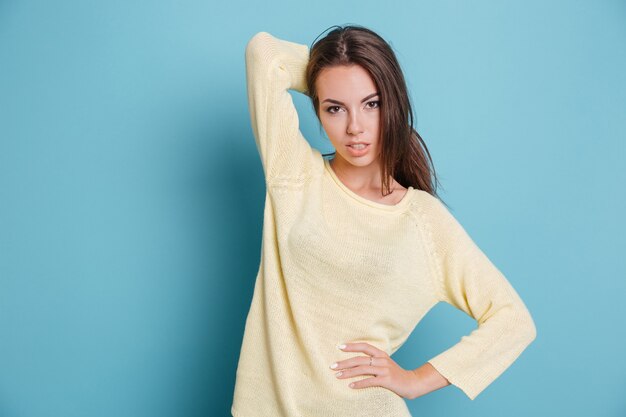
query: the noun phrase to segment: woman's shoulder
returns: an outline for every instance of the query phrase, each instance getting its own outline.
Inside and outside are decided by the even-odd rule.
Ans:
[[[450,211],[438,195],[434,195],[427,191],[420,189],[414,189],[413,191],[411,205],[412,209],[416,212],[417,216],[427,223],[434,227],[440,226],[450,222],[454,217]]]
[[[434,195],[427,191],[418,188],[414,188],[412,197],[413,201],[413,205],[418,207],[422,209],[431,210],[438,207],[435,206],[443,205],[439,197]]]

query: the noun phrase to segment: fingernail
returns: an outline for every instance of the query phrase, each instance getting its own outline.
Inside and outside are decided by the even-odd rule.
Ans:
[[[342,372],[337,372],[335,375],[338,377],[342,375]]]
[[[354,383],[350,383],[349,386],[350,388],[354,388]]]
[[[336,368],[338,365],[337,363],[333,363],[330,367],[332,369]]]
[[[347,347],[346,346],[345,344],[341,344],[337,346],[339,349],[343,349]]]

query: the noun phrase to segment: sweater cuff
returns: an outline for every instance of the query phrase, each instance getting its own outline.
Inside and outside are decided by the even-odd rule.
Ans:
[[[492,353],[487,350],[470,355],[466,349],[472,342],[472,337],[467,335],[462,337],[460,342],[427,361],[444,377],[453,385],[460,389],[470,400],[474,400],[478,395],[508,369],[521,354],[536,338],[536,328],[530,317],[527,325],[523,325],[525,319],[521,316],[518,320],[519,327],[515,327],[515,332],[507,332],[500,337],[509,341],[511,345],[499,348],[507,350],[505,355]]]

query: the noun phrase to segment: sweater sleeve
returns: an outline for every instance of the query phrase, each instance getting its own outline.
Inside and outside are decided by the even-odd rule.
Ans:
[[[306,67],[309,57],[309,50],[308,46],[279,39],[266,32],[259,32],[248,41],[245,52],[247,91],[250,116],[253,133],[262,162],[266,183],[284,180],[291,182],[303,179],[312,165],[312,148],[299,130],[299,117],[288,90],[292,89],[301,93],[307,94],[305,76]]]
[[[459,342],[427,361],[452,384],[458,387],[472,400],[507,369],[536,337],[536,326],[527,308],[517,293],[502,273],[481,250],[438,198],[430,196],[425,210],[429,213],[426,222],[430,224],[430,234],[437,281],[438,299],[463,311],[477,321],[477,327],[468,335],[462,336]]]

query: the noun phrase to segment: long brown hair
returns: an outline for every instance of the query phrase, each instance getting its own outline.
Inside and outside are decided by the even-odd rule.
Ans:
[[[381,122],[381,168],[383,195],[390,194],[389,176],[405,187],[411,186],[437,196],[436,188],[438,181],[430,154],[423,140],[413,127],[414,117],[403,74],[394,52],[388,43],[380,36],[370,29],[357,25],[336,26],[324,37],[311,46],[309,60],[306,70],[307,93],[311,99],[316,114],[319,121],[319,99],[315,86],[316,80],[322,69],[333,66],[357,64],[364,68],[372,78],[380,94]]]

